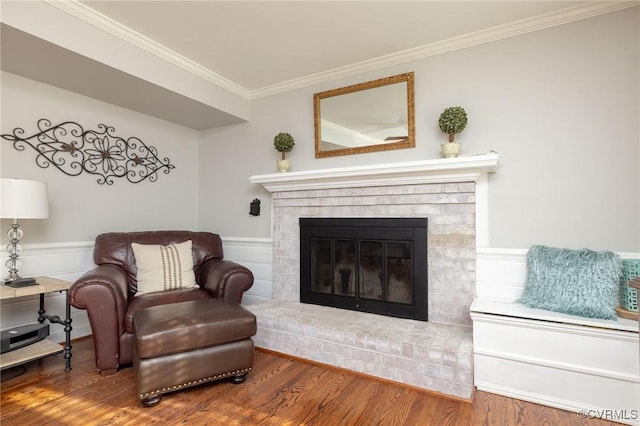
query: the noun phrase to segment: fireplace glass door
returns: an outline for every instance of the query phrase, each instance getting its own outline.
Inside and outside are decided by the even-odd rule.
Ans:
[[[415,223],[416,219],[337,219],[301,219],[301,302],[312,303],[400,317],[426,320],[427,293],[426,218]]]

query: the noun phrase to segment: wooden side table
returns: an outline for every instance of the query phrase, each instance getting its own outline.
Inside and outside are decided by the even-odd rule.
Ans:
[[[46,319],[51,323],[63,324],[66,336],[65,347],[48,339],[44,339],[30,345],[11,351],[5,353],[0,356],[0,370],[16,366],[37,359],[64,352],[65,364],[65,371],[71,370],[71,321],[72,323],[70,305],[67,294],[72,283],[67,281],[48,277],[36,277],[37,285],[19,288],[12,288],[4,285],[0,285],[0,300],[9,299],[31,295],[39,295],[38,323],[43,323]],[[45,312],[44,299],[45,294],[53,292],[65,292],[65,303],[66,311],[64,320],[57,315],[50,315]]]

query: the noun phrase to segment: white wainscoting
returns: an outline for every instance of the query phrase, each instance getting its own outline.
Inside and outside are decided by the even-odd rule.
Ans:
[[[493,299],[511,303],[521,296],[527,272],[527,249],[478,248],[477,247],[476,264],[476,297],[484,299]],[[620,252],[621,259],[640,259],[640,253],[632,253]]]
[[[223,246],[225,259],[234,261],[248,268],[254,275],[254,283],[251,289],[246,292],[243,298],[243,304],[250,304],[270,299],[272,296],[272,283],[273,241],[269,238],[252,238],[230,237],[223,237]]]
[[[93,258],[93,242],[68,242],[59,243],[23,245],[23,251],[20,257],[22,264],[20,271],[21,276],[48,276],[73,282],[85,272],[94,267]],[[26,296],[14,299],[2,300],[0,314],[0,328],[4,329],[36,322],[38,317],[39,301],[39,296]],[[72,323],[72,339],[92,334],[85,310],[76,310],[73,306],[71,311]],[[49,315],[57,315],[64,319],[65,313],[65,301],[66,293],[50,293],[45,296],[45,309]],[[51,341],[63,343],[65,339],[64,326],[60,324],[50,324],[50,337]],[[8,275],[5,263],[9,256],[4,249],[0,255],[0,261],[2,266],[0,270],[3,278]]]
[[[93,258],[93,241],[23,245],[23,251],[20,257],[22,264],[20,271],[22,276],[48,276],[73,282],[85,272],[94,267]],[[255,279],[253,287],[246,293],[243,303],[250,304],[271,298],[272,278],[272,239],[256,238],[223,237],[224,258],[241,263],[252,271]],[[0,330],[37,322],[38,296],[26,296],[17,299],[2,300],[0,312]],[[72,339],[90,335],[91,330],[86,311],[72,308]],[[54,293],[45,295],[45,308],[49,314],[64,318],[65,310],[65,294]],[[50,340],[61,343],[65,341],[64,326],[59,324],[50,324]],[[0,257],[2,278],[8,275],[5,263],[8,257],[6,251],[2,250]]]
[[[506,299],[513,302],[519,295],[526,272],[526,249],[479,248],[477,254],[477,280],[476,295],[481,297]],[[93,241],[24,245],[21,257],[22,263],[21,273],[25,276],[34,276],[43,275],[73,281],[86,271],[94,266],[92,258]],[[247,267],[254,273],[255,279],[254,285],[246,294],[244,303],[255,303],[272,297],[272,278],[273,240],[268,238],[223,237],[223,243],[225,258],[235,261]],[[0,313],[0,328],[4,329],[33,322],[37,316],[37,297],[26,297],[18,299],[3,301]],[[73,325],[72,338],[84,336],[91,333],[86,312],[72,309]],[[51,294],[46,297],[46,305],[49,312],[62,316],[64,312],[64,295]],[[54,324],[51,328],[53,340],[63,342],[64,335],[61,325]],[[5,264],[7,257],[6,251],[0,252],[0,272],[4,278],[7,274]],[[640,258],[640,253],[621,253],[622,258],[635,259]]]

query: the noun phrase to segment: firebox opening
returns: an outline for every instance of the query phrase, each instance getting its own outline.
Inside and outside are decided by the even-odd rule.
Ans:
[[[300,284],[300,298],[302,303],[309,303],[404,318],[427,320],[428,293],[427,272],[427,218],[300,218]]]

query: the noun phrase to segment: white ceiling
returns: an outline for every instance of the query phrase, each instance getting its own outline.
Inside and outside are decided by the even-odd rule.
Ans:
[[[132,30],[189,59],[250,92],[338,68],[503,25],[585,3],[581,1],[280,1],[91,1],[82,3]]]
[[[3,70],[113,104],[199,130],[247,120],[250,100],[395,65],[638,5],[639,1],[522,1],[472,1],[213,1],[137,0],[133,1],[45,0],[34,2],[1,0],[1,65]],[[196,95],[183,89],[184,78],[173,78],[169,86],[159,83],[155,69],[137,69],[134,76],[127,60],[104,63],[97,60],[102,49],[112,57],[124,43],[137,52],[149,54],[169,67],[177,65],[182,72],[208,86]],[[61,12],[74,21],[73,31],[67,31],[48,15],[59,17]],[[68,34],[82,43],[61,44],[59,34]],[[84,44],[90,46],[89,56],[71,46]],[[119,44],[105,44],[105,37],[118,40]],[[92,27],[92,38],[83,33]],[[47,39],[54,33],[58,38]]]

